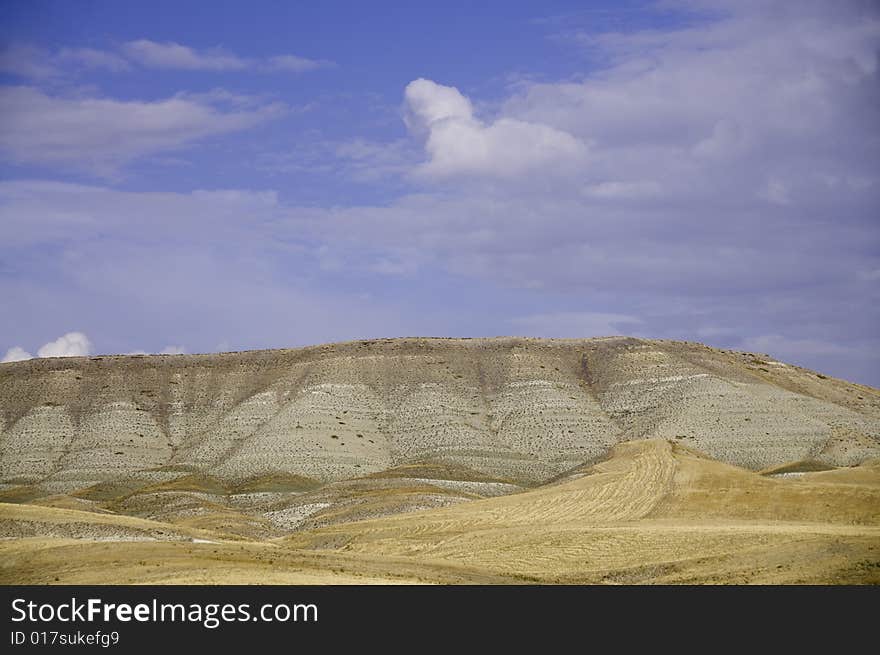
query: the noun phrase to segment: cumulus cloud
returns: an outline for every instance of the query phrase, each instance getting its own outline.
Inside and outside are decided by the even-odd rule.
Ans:
[[[88,356],[93,353],[93,346],[89,338],[83,332],[69,332],[56,339],[43,345],[37,351],[36,358]],[[35,356],[17,345],[8,349],[0,363],[28,360]],[[154,354],[170,355],[185,354],[186,350],[183,346],[175,345],[168,345]],[[126,354],[142,355],[151,354],[144,350],[135,350]]]
[[[597,292],[610,289],[686,295],[693,304],[708,302],[706,294],[784,294],[834,286],[845,295],[866,293],[863,270],[874,270],[880,246],[874,216],[880,203],[880,143],[866,136],[876,132],[880,87],[876,83],[880,22],[877,11],[861,3],[791,5],[772,3],[772,10],[755,3],[713,2],[711,15],[697,14],[686,27],[621,34],[579,34],[576,43],[602,52],[604,64],[577,81],[518,83],[491,123],[477,121],[473,103],[456,89],[426,80],[413,81],[405,90],[408,128],[425,136],[429,160],[418,170],[435,175],[489,170],[508,184],[450,187],[447,180],[434,194],[402,200],[380,213],[402,239],[417,239],[458,271],[503,280],[518,286]],[[492,127],[511,121],[556,131],[589,146],[586,157],[567,157],[565,167],[542,166],[529,171],[516,137],[492,140]],[[556,182],[543,194],[532,187],[535,180]],[[702,10],[709,5],[690,2],[667,5]]]
[[[38,349],[37,353],[37,357],[57,357],[86,356],[91,353],[92,344],[86,335],[80,332],[70,332],[60,337],[54,341],[47,343]]]
[[[0,362],[1,363],[20,361],[31,359],[32,355],[20,347],[16,346],[8,349]]]
[[[877,55],[880,50],[880,13],[869,3],[672,3],[663,6],[713,11],[690,14],[685,27],[628,33],[578,35],[574,47],[589,48],[595,66],[576,79],[517,83],[491,117],[479,117],[480,99],[429,80],[415,80],[404,91],[406,126],[424,141],[427,161],[415,166],[421,189],[382,206],[328,210],[315,224],[317,233],[332,234],[337,251],[363,243],[415,249],[421,269],[441,266],[458,276],[517,289],[520,294],[539,289],[564,307],[615,308],[613,312],[642,319],[642,324],[622,324],[614,332],[634,330],[670,338],[707,338],[724,347],[771,346],[807,365],[836,366],[857,379],[880,381],[879,350],[880,294],[872,272],[880,270],[880,236],[875,218],[880,208],[880,143],[875,137],[880,101]],[[523,152],[541,151],[534,126],[555,131],[581,144],[579,156],[549,157],[531,169]],[[528,137],[493,138],[509,122],[522,126]],[[551,321],[521,324],[536,331],[553,325]],[[566,150],[547,148],[554,156]]]
[[[426,79],[417,79],[407,85],[405,92],[408,125],[416,134],[426,134],[425,148],[429,158],[419,169],[423,175],[441,177],[472,174],[506,177],[525,173],[552,164],[564,164],[585,155],[585,145],[569,134],[544,124],[502,117],[488,124],[476,118],[470,101],[455,88],[441,85]]]
[[[110,98],[52,95],[33,87],[0,87],[0,152],[21,163],[61,164],[104,174],[111,174],[122,165],[137,158],[179,148],[210,136],[243,130],[282,114],[286,108],[278,102],[248,108],[230,107],[214,98],[197,98],[180,95],[152,102],[115,100]]]
[[[36,357],[42,358],[53,357],[61,357],[84,356],[91,354],[92,345],[89,339],[83,332],[71,332],[63,335],[57,339],[41,346],[37,351]],[[1,362],[10,362],[30,359],[34,356],[18,346],[9,348]]]
[[[469,121],[473,120],[473,108],[471,102],[454,87],[444,86],[427,79],[420,78],[409,83],[405,90],[405,100],[407,104],[408,113],[406,117],[407,123],[413,130],[430,131],[430,127],[434,124],[444,120],[458,120]]]

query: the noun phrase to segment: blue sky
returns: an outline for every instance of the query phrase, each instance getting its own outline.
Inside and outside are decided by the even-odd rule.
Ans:
[[[681,339],[758,352],[880,387],[880,230],[880,132],[878,128],[880,13],[871,2],[740,2],[685,0],[664,2],[550,3],[394,3],[6,2],[0,10],[0,347],[8,360],[34,355],[134,352],[198,352],[292,346],[346,339],[403,335],[576,337],[620,334]]]

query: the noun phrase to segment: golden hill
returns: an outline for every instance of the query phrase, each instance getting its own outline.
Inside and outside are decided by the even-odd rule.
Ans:
[[[378,582],[500,583],[880,583],[880,464],[874,462],[844,471],[808,473],[792,478],[771,478],[712,460],[666,439],[619,444],[608,459],[551,484],[523,492],[441,508],[302,531],[281,539],[254,541],[121,516],[33,506],[0,505],[0,525],[7,535],[17,529],[19,539],[1,542],[0,582],[65,583],[151,582],[156,583],[355,583]],[[107,528],[115,523],[120,537],[107,539]]]

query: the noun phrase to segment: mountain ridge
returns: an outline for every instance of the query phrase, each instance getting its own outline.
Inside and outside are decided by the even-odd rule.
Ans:
[[[203,582],[437,581],[448,582],[831,581],[876,582],[877,495],[880,454],[880,391],[780,362],[762,354],[722,350],[694,343],[619,337],[555,340],[512,338],[364,340],[291,349],[200,355],[112,356],[42,359],[0,365],[0,544],[4,553],[0,579],[23,581],[104,581],[107,567],[125,580]]]
[[[587,339],[487,338],[409,338],[354,341],[290,349],[202,355],[140,355],[39,359],[0,365],[0,500],[31,501],[58,496],[144,518],[187,517],[213,513],[231,517],[237,529],[267,534],[425,507],[438,507],[538,486],[605,457],[616,444],[637,439],[671,439],[726,463],[757,471],[787,466],[851,466],[880,455],[880,391],[842,381],[756,354],[715,349],[701,344],[619,336]]]

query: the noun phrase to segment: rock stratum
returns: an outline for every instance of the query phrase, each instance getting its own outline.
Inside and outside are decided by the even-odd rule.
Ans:
[[[880,581],[880,391],[829,377],[758,354],[713,349],[696,343],[609,337],[582,340],[409,338],[352,342],[299,349],[216,354],[39,359],[0,365],[0,537],[5,561],[0,576],[6,582],[99,581],[109,562],[119,575],[131,564],[128,582],[147,574],[128,560],[158,561],[148,580],[161,582],[326,581],[555,582],[742,581],[761,544],[788,543],[789,557],[824,563],[810,576],[802,565],[803,582]],[[850,555],[821,558],[817,551],[844,543]],[[710,556],[727,560],[745,549],[735,574]],[[802,581],[769,571],[760,581]],[[209,547],[222,564],[204,562],[199,553]],[[703,567],[681,567],[682,557]]]

